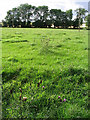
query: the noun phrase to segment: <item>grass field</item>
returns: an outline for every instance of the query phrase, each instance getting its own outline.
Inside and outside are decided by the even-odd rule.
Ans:
[[[34,118],[88,118],[88,90],[88,77],[89,79],[88,72],[88,30],[82,30],[79,32],[78,30],[54,29],[29,28],[2,28],[2,71],[3,91],[2,98],[3,118],[25,118],[29,117]],[[26,101],[23,100],[23,97],[27,97]],[[21,93],[19,88],[23,89]],[[21,94],[21,100],[19,99]],[[39,84],[40,80],[42,82]]]

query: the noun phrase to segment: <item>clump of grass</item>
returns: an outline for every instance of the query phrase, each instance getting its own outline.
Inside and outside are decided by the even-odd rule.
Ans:
[[[56,45],[56,47],[63,47],[61,46],[63,45],[60,44]]]
[[[84,50],[90,50],[90,48],[84,48]]]
[[[77,36],[74,38],[79,39],[81,39]]]
[[[43,52],[48,52],[49,48],[49,46],[50,38],[48,38],[45,36],[41,38],[41,46],[40,53]]]
[[[83,41],[78,41],[78,43],[83,43]]]
[[[66,37],[66,40],[70,40],[72,39],[68,37],[67,39]]]

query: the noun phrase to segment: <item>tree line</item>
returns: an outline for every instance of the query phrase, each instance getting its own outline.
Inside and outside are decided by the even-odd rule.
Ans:
[[[53,9],[49,10],[48,6],[38,6],[38,7],[30,5],[26,3],[27,4],[22,4],[16,8],[12,8],[14,9],[8,11],[6,16],[5,19],[6,20],[2,20],[3,26],[4,27],[20,27],[24,28],[24,27],[28,28],[32,27],[41,28],[51,28],[51,27],[53,24],[56,29],[56,27],[59,28],[67,28],[73,26],[73,28],[77,28],[81,26],[79,25],[82,25],[83,21],[86,16],[86,12],[88,11],[83,8],[79,8],[75,10],[76,14],[76,18],[73,20],[72,21],[73,16],[73,12],[72,9],[70,9],[66,11],[65,12],[60,9]]]

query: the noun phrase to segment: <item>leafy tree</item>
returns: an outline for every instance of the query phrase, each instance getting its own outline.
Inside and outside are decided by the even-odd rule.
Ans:
[[[7,17],[6,15],[5,20],[7,24],[7,26],[11,27],[12,25],[12,11],[10,9],[7,13]]]
[[[74,19],[72,24],[74,29],[77,28],[78,28],[79,24],[79,19],[77,18],[75,19]]]
[[[82,25],[83,21],[85,18],[85,17],[87,10],[86,10],[83,8],[79,8],[75,10],[76,14],[76,16],[79,20],[79,31],[80,29],[80,25]]]
[[[88,26],[89,31],[90,29],[90,15],[89,13],[87,17],[86,15],[85,22],[86,20],[86,26]]]
[[[69,26],[71,27],[72,25],[72,18],[73,16],[72,9],[68,10],[66,12],[68,23],[67,21],[68,25]]]
[[[59,12],[62,12],[60,10],[56,9],[51,9],[50,12],[50,19],[54,25],[55,26],[59,25],[55,23],[57,22],[55,21],[59,21]]]
[[[3,27],[7,27],[7,22],[4,20],[2,20],[2,25]]]
[[[46,24],[50,29],[52,25],[52,22],[49,18],[47,21],[46,19]]]
[[[33,23],[35,24],[34,25],[41,27],[47,27],[46,22],[49,14],[48,10],[49,12],[48,7],[49,6],[40,6],[36,8],[34,14],[34,21],[37,21]],[[40,25],[37,25],[38,24]]]
[[[68,28],[69,25],[68,22],[67,16],[66,12],[62,12],[62,17],[61,21],[62,25],[62,28]]]
[[[38,9],[39,15],[39,19],[44,22],[47,20],[48,14],[48,6],[39,6]]]
[[[20,25],[23,27],[31,27],[31,23],[33,18],[33,13],[35,9],[35,6],[32,6],[28,4],[22,4],[17,8],[13,8],[13,9],[8,11],[7,13],[7,17],[6,15],[5,20],[10,27],[14,27],[12,26],[17,27]]]
[[[39,28],[45,27],[44,26],[44,22],[40,20],[36,20],[38,21],[33,22],[33,26]]]
[[[22,27],[31,27],[31,23],[33,18],[33,13],[35,9],[35,6],[34,6],[27,4],[21,4],[18,8],[19,10],[21,23]]]
[[[55,27],[56,27],[60,28],[58,27],[67,28],[68,26],[67,21],[68,23],[68,21],[66,12],[64,12],[59,9],[51,9],[50,12],[50,18]]]

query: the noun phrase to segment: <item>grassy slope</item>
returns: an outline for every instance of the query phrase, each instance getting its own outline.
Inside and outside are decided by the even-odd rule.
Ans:
[[[36,29],[6,28],[2,28],[2,64],[3,70],[2,69],[3,80],[3,117],[25,117],[48,118],[48,117],[55,118],[73,118],[82,117],[80,118],[88,117],[87,107],[87,103],[88,97],[87,92],[88,86],[87,82],[88,77],[87,73],[88,65],[88,49],[87,51],[88,43],[88,31],[82,30],[79,33],[78,30],[71,30],[49,29]],[[21,101],[20,103],[19,97],[20,93],[19,88],[22,88],[22,97],[25,96],[27,97],[27,101],[24,103]],[[66,102],[60,102],[57,96],[61,96],[62,101],[65,97]],[[42,85],[41,83],[38,89],[37,84],[42,79]],[[10,89],[14,90],[12,94],[10,94]],[[43,90],[42,86],[46,86]],[[31,87],[30,85],[31,82]]]

